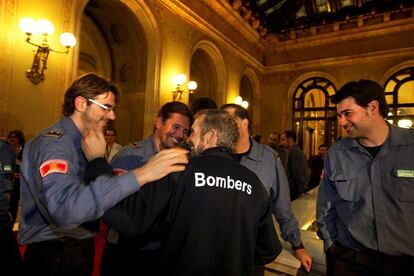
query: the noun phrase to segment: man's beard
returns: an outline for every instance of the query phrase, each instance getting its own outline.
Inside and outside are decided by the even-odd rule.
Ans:
[[[344,129],[346,130],[347,134],[348,137],[351,138],[359,138],[359,132],[360,132],[358,128],[357,128],[355,124],[349,123],[351,124],[347,125]]]
[[[200,141],[197,146],[194,146],[193,144],[192,152],[193,156],[197,156],[201,154],[204,150],[205,149],[205,145],[204,141]]]
[[[97,123],[95,120],[91,120],[89,115],[89,112],[85,112],[84,114],[83,112],[81,119],[83,124],[87,130],[89,130],[95,127],[96,127],[97,124],[101,124],[102,132],[103,130],[103,128],[106,127],[109,121],[110,120],[102,121],[104,120],[99,120]]]

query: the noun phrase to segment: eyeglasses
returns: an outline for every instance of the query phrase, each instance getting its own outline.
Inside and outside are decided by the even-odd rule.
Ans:
[[[104,111],[109,112],[114,111],[114,107],[105,105],[96,101],[92,99],[88,99],[88,101],[93,102],[91,103],[95,104],[104,110]]]
[[[17,138],[17,136],[15,135],[9,135],[8,138]]]

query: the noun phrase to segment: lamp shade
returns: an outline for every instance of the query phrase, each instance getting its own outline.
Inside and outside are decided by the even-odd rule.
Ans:
[[[76,44],[76,40],[75,36],[71,33],[67,32],[65,32],[60,35],[60,42],[63,46],[68,47],[74,47]]]
[[[25,17],[19,21],[19,26],[21,30],[25,33],[33,34],[35,30],[36,26],[36,22],[31,18]]]

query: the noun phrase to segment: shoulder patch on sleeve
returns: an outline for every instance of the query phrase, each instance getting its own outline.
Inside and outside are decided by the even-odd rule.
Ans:
[[[55,138],[58,139],[64,135],[64,133],[60,131],[52,130],[53,131],[49,131],[44,134],[44,136],[49,137]]]
[[[40,171],[41,177],[44,177],[50,174],[55,173],[67,174],[69,167],[68,161],[60,159],[52,159],[44,162],[42,164],[39,169]]]
[[[117,176],[119,176],[127,173],[127,171],[123,169],[119,168],[114,168],[116,169],[113,169],[114,174]]]

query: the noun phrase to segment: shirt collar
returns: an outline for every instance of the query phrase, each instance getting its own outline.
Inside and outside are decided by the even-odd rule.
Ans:
[[[394,125],[389,124],[390,128],[390,134],[388,139],[391,146],[396,146],[412,144],[414,143],[414,130],[412,129],[406,129],[400,128]]]
[[[249,154],[245,157],[251,159],[255,161],[260,161],[261,159],[263,149],[258,142],[257,142],[253,139],[249,138],[250,143],[250,147]]]
[[[414,131],[409,129],[403,129],[391,124],[387,122],[387,124],[389,127],[389,133],[387,138],[384,144],[388,143],[391,146],[396,146],[412,144],[414,143]],[[347,149],[354,148],[362,148],[362,144],[361,146],[356,139],[350,138],[345,138],[344,145]]]
[[[82,147],[81,143],[82,139],[82,135],[80,131],[73,121],[71,117],[67,116],[66,116],[62,118],[60,122],[63,127],[65,130],[65,134],[69,136],[74,142],[75,145],[77,149],[81,149]]]

